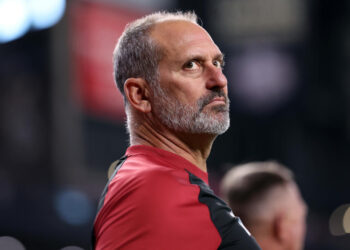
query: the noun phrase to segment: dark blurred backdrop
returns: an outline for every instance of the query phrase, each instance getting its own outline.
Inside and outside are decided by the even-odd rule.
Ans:
[[[217,139],[208,162],[211,186],[217,193],[219,180],[232,165],[250,161],[276,159],[294,171],[304,197],[309,206],[308,229],[305,250],[350,250],[350,213],[346,204],[350,203],[349,189],[350,167],[350,67],[350,2],[345,0],[332,1],[328,0],[232,0],[200,1],[180,0],[116,1],[69,0],[60,21],[52,27],[40,30],[32,29],[19,39],[0,44],[0,248],[6,246],[10,249],[89,249],[90,235],[98,198],[106,182],[108,165],[121,156],[128,145],[121,99],[113,83],[112,68],[112,49],[126,23],[140,16],[156,10],[193,10],[200,16],[203,26],[207,29],[226,56],[225,73],[228,79],[231,102],[231,129]],[[335,221],[330,223],[334,211],[339,211]]]

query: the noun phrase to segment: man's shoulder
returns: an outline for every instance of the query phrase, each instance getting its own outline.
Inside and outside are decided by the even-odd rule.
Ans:
[[[154,186],[166,184],[169,185],[183,179],[188,180],[188,173],[183,169],[175,167],[167,162],[159,159],[149,157],[145,155],[135,157],[135,156],[128,157],[114,177],[112,182],[119,183],[131,183],[135,184],[137,183],[143,186]]]
[[[162,167],[157,164],[139,166],[132,161],[127,160],[123,164],[110,182],[108,188],[105,199],[103,213],[113,210],[116,211],[122,211],[127,208],[134,208],[133,216],[138,217],[139,214],[143,216],[146,214],[150,218],[154,215],[167,217],[167,211],[171,211],[182,203],[190,201],[196,202],[199,190],[196,186],[192,185],[189,180],[189,174],[185,170]]]
[[[131,155],[127,157],[120,167],[120,168],[116,175],[125,178],[131,178],[136,180],[140,178],[144,180],[152,179],[160,177],[166,178],[174,176],[175,173],[186,173],[186,171],[178,165],[176,161],[170,161],[161,157],[158,157],[154,155],[150,155],[146,154]]]

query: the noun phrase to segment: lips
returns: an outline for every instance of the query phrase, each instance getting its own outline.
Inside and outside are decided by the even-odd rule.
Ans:
[[[217,96],[219,97],[215,97],[212,99],[211,100],[209,103],[209,104],[212,103],[221,103],[226,104],[226,98],[221,96]]]
[[[220,89],[221,90],[213,91],[207,95],[200,98],[197,103],[200,113],[204,108],[204,107],[210,104],[217,106],[216,105],[223,107],[221,106],[223,106],[227,107],[229,104],[229,100],[227,96],[224,92],[224,91]]]

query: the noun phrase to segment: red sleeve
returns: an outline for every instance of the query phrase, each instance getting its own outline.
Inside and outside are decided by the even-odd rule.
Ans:
[[[165,249],[169,250],[190,249],[217,249],[221,241],[220,235],[210,219],[210,215],[208,207],[198,201],[199,190],[198,186],[190,184],[188,173],[174,170],[169,172],[155,171],[150,171],[139,177],[126,180],[122,179],[117,179],[110,184],[107,199],[95,222],[96,250],[105,249]]]

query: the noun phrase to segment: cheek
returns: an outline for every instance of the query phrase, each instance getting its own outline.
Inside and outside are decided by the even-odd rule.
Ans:
[[[306,223],[304,219],[301,223],[301,226],[299,234],[299,238],[303,243],[305,238],[306,232]]]
[[[174,96],[180,101],[185,103],[192,104],[196,103],[199,98],[203,95],[203,90],[201,89],[199,84],[194,81],[186,81],[182,80],[184,81],[172,81],[168,89],[172,94]]]
[[[293,235],[294,245],[295,245],[294,249],[297,250],[302,250],[304,243],[305,236],[306,230],[306,225],[304,220],[299,220],[301,221],[296,221],[293,227],[294,228],[292,233]]]

